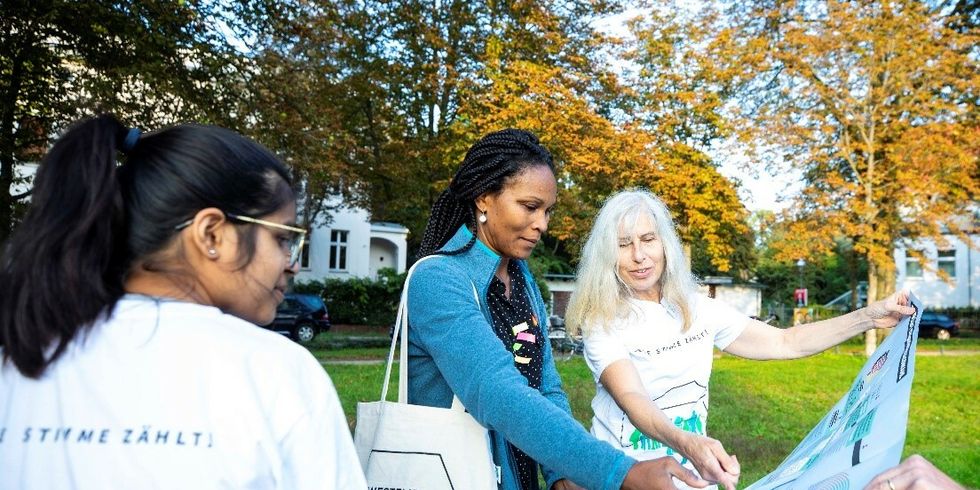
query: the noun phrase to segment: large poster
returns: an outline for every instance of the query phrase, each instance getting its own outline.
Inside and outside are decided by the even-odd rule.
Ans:
[[[776,470],[748,487],[753,490],[780,489],[837,490],[861,489],[876,475],[900,462],[905,440],[920,315],[923,309],[919,300],[910,294],[911,303],[917,312],[899,323],[862,368],[846,394],[823,418]]]

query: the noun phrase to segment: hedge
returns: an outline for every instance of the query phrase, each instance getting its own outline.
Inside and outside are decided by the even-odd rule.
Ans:
[[[323,281],[312,281],[293,284],[293,290],[298,293],[314,294],[323,298],[329,311],[331,322],[335,324],[348,324],[378,326],[386,327],[394,323],[401,291],[406,275],[395,273],[393,269],[386,268],[379,271],[377,279],[356,277],[345,279],[327,279]]]

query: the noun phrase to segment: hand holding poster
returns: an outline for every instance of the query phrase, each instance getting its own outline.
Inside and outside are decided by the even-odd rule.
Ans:
[[[863,488],[874,476],[899,463],[904,445],[908,415],[920,316],[923,308],[918,298],[910,294],[909,299],[916,312],[912,316],[903,318],[863,367],[847,393],[814,428],[775,471],[748,487],[753,490],[780,489],[840,490]]]

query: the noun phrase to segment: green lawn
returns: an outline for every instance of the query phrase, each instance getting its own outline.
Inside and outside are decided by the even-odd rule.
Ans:
[[[743,470],[742,486],[752,483],[774,469],[845,392],[865,359],[856,355],[827,353],[801,360],[757,362],[726,356],[716,359],[711,384],[711,408],[708,425],[709,434],[722,442],[730,453],[737,454]],[[921,356],[917,357],[905,454],[921,453],[957,480],[970,487],[980,487],[980,381],[980,355],[962,356]],[[338,389],[344,409],[352,426],[357,401],[378,400],[384,368],[382,364],[352,365],[330,363],[325,367]],[[595,390],[589,372],[581,357],[557,363],[576,418],[588,428],[591,416],[590,402]],[[353,358],[384,358],[386,349],[366,349]],[[328,359],[342,359],[341,354],[321,352]],[[397,372],[395,368],[391,397],[397,392]]]

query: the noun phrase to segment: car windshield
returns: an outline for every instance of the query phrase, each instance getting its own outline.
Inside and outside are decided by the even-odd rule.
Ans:
[[[305,306],[312,310],[316,311],[322,309],[326,309],[322,299],[318,296],[305,294],[298,294],[289,297],[301,302]]]

